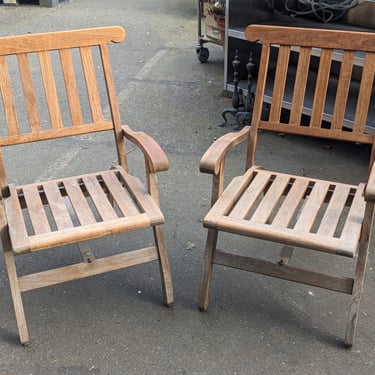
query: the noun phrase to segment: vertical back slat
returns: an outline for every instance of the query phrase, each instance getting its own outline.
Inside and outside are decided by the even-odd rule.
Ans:
[[[266,86],[267,78],[267,73],[269,64],[270,52],[270,44],[264,43],[262,46],[259,67],[254,104],[251,120],[250,136],[251,140],[248,144],[246,166],[249,167],[254,163],[256,151],[256,147],[258,134],[258,130],[259,123],[262,117],[263,108],[264,100],[264,95]]]
[[[2,97],[3,104],[8,130],[8,135],[16,135],[20,134],[20,132],[16,109],[9,73],[7,62],[5,56],[0,56],[0,89]]]
[[[285,89],[286,82],[287,76],[290,53],[290,46],[280,46],[278,54],[276,71],[275,76],[272,97],[272,101],[270,113],[270,122],[276,122],[280,121],[280,118]]]
[[[354,51],[344,51],[342,59],[336,95],[333,113],[332,120],[332,129],[340,130],[342,128],[345,116],[346,107],[352,76],[353,66],[355,54]]]
[[[38,110],[38,106],[32,76],[29,60],[27,54],[23,53],[17,55],[18,65],[20,73],[20,77],[23,89],[27,113],[29,121],[31,131],[33,132],[41,130],[41,123],[39,114]]]
[[[312,127],[321,127],[326,99],[328,85],[329,81],[330,73],[332,58],[332,49],[323,49],[321,53],[318,72],[316,85],[314,94],[314,98],[312,108],[311,123],[310,123]]]
[[[100,50],[107,89],[108,94],[109,104],[116,133],[117,143],[117,152],[118,156],[119,164],[127,170],[127,161],[126,150],[124,142],[124,138],[122,135],[122,123],[121,123],[119,107],[113,79],[112,71],[108,49],[108,46],[105,44],[100,45]]]
[[[259,65],[258,80],[257,78],[256,93],[254,103],[254,108],[252,116],[252,123],[257,124],[260,120],[262,116],[262,111],[264,99],[264,95],[266,86],[267,78],[267,73],[269,64],[270,54],[270,44],[264,43],[261,50],[261,57]]]
[[[299,124],[301,120],[307,83],[309,67],[311,55],[311,48],[305,47],[301,47],[299,51],[298,63],[297,66],[292,103],[289,120],[290,124]]]
[[[56,86],[51,59],[50,55],[48,51],[43,51],[38,53],[39,60],[40,64],[40,68],[42,76],[46,99],[51,123],[51,127],[54,129],[62,128],[63,124],[58,97]]]
[[[374,82],[375,60],[375,53],[366,53],[362,74],[361,81],[355,115],[354,123],[353,132],[359,133],[363,133],[365,128],[368,114],[369,106],[371,98],[373,87]]]
[[[78,92],[77,83],[74,70],[71,52],[69,49],[63,49],[59,51],[62,70],[63,73],[68,103],[69,107],[72,121],[72,125],[79,125],[83,123],[83,118],[80,104],[80,100]]]
[[[83,69],[86,83],[89,102],[90,108],[94,123],[103,122],[103,117],[102,108],[101,104],[95,71],[91,49],[90,47],[81,47],[80,50],[82,62]]]

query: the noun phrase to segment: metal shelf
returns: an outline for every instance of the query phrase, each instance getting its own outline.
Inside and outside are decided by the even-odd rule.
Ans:
[[[375,32],[374,28],[355,26],[344,23],[330,23],[326,24],[320,23],[312,19],[307,19],[272,13],[268,8],[264,0],[227,0],[227,9],[224,73],[224,90],[230,92],[234,92],[232,60],[237,49],[240,53],[241,67],[242,71],[240,75],[243,79],[239,83],[238,88],[246,97],[247,91],[246,71],[244,71],[245,61],[250,52],[256,50],[256,43],[251,43],[246,40],[245,35],[245,29],[247,25],[257,23],[284,26],[337,29],[356,31],[370,31]],[[328,122],[332,120],[334,101],[334,89],[331,90],[332,96],[328,94],[325,112],[322,118]],[[355,107],[356,103],[350,103],[349,99],[348,110],[343,123],[349,128],[353,126]],[[370,133],[375,133],[375,97],[370,109],[367,131]],[[308,116],[311,115],[313,93],[313,89],[311,95],[306,98],[303,113]],[[356,52],[354,63],[357,67],[359,73],[364,64],[364,55]],[[283,103],[283,108],[287,109],[291,109],[291,95],[287,92],[292,91],[292,87],[286,89],[285,99]],[[342,62],[342,52],[336,49],[333,53],[333,61]],[[319,57],[321,52],[319,48],[312,49],[312,56]],[[271,103],[272,92],[269,90],[265,98],[266,102]],[[298,53],[298,46],[293,50]],[[253,88],[257,83],[255,78]],[[353,82],[353,89],[357,83]],[[334,88],[334,77],[332,83]]]

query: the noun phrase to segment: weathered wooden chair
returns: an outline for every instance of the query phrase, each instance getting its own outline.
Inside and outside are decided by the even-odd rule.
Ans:
[[[82,175],[14,186],[8,183],[5,168],[6,158],[0,154],[1,218],[1,237],[21,343],[26,344],[29,340],[21,293],[30,290],[157,260],[160,266],[165,305],[171,306],[173,302],[172,283],[162,229],[164,218],[160,210],[156,172],[168,170],[168,161],[163,151],[154,140],[142,132],[133,132],[128,126],[121,124],[119,107],[112,74],[108,46],[110,42],[121,42],[125,36],[125,32],[120,26],[0,38],[0,89],[3,108],[0,142],[1,150],[9,146],[105,131],[113,132],[113,149],[118,158],[118,166],[94,173],[85,171]],[[16,271],[15,256],[57,247],[78,242],[84,260],[75,264],[33,273],[19,277]],[[152,228],[155,245],[136,250],[117,252],[112,255],[95,258],[86,241],[92,239],[144,228]],[[146,173],[147,189],[137,177],[129,175],[125,139],[138,146],[144,155]],[[15,170],[21,179],[24,172],[21,167]]]
[[[364,279],[375,202],[374,136],[365,131],[366,124],[373,88],[375,64],[375,34],[322,30],[251,25],[246,30],[246,38],[253,43],[259,41],[259,68],[251,126],[227,134],[212,144],[201,159],[200,170],[213,175],[212,206],[203,222],[208,231],[198,303],[201,310],[207,310],[213,264],[218,264],[298,282],[352,295],[345,340],[346,346],[351,347],[353,343]],[[372,148],[367,182],[353,185],[332,181],[327,181],[263,169],[255,165],[256,148],[260,130],[370,144]],[[314,250],[335,255],[334,262],[341,256],[353,258],[356,262],[354,277],[346,277],[309,269],[302,269],[287,263],[295,247]],[[243,255],[238,255],[217,248],[219,232],[227,232],[282,244],[281,258],[275,262]],[[234,178],[224,190],[224,162],[230,150],[244,140],[248,142],[246,172],[242,175]],[[335,99],[330,123],[322,122],[328,88],[332,94],[331,76],[336,70]],[[363,64],[357,85],[357,91],[349,91],[355,77],[353,63],[358,56],[363,57]],[[310,122],[302,124],[303,108],[307,94],[313,94]],[[343,125],[349,100],[356,103],[351,129]],[[313,93],[306,89],[310,72],[315,63],[317,74]],[[291,87],[293,94],[289,99],[290,108],[289,115],[281,116],[287,93]],[[341,57],[341,62],[334,62],[333,55]],[[270,55],[276,63],[270,64]]]

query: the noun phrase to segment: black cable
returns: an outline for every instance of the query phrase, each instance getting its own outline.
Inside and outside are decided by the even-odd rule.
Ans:
[[[291,15],[296,16],[312,15],[325,23],[335,21],[345,15],[349,9],[353,8],[359,4],[359,0],[341,0],[336,1],[332,0],[297,0],[297,3],[305,7],[301,10],[294,9],[289,6],[289,0],[285,0],[285,8]]]

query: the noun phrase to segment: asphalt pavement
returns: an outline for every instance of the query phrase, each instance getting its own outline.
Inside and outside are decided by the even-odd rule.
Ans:
[[[209,44],[210,58],[206,64],[199,63],[194,49],[197,42],[197,13],[195,0],[72,0],[54,8],[44,8],[36,5],[0,6],[0,36],[113,25],[122,25],[127,31],[126,41],[111,48],[112,62],[123,122],[135,129],[146,131],[155,138],[165,151],[170,161],[170,170],[159,175],[161,206],[166,218],[165,234],[174,283],[175,303],[171,309],[163,305],[158,266],[150,264],[24,293],[24,304],[32,343],[26,347],[19,345],[16,324],[3,257],[0,257],[0,375],[163,374],[228,374],[369,375],[375,372],[375,251],[371,247],[355,345],[350,351],[343,347],[349,296],[218,266],[214,271],[210,306],[206,313],[197,309],[197,296],[206,232],[201,221],[209,207],[211,183],[210,177],[199,172],[199,160],[209,145],[222,134],[232,131],[231,126],[221,128],[221,110],[232,106],[230,100],[223,92],[224,54],[221,46]],[[275,134],[263,134],[265,142],[259,149],[259,163],[319,177],[336,177],[346,181],[350,178],[363,179],[369,150],[366,146],[326,142],[307,138],[282,137]],[[9,162],[18,166],[12,179],[26,181],[76,173],[80,166],[108,167],[109,142],[100,136],[86,137],[85,145],[67,140],[58,144],[56,160],[44,159],[44,149],[23,149],[11,155]],[[113,246],[133,246],[145,240],[134,234],[95,241],[94,246],[105,253]],[[56,260],[48,251],[19,261],[19,268],[26,272],[28,268],[48,267]],[[267,257],[270,247],[261,242],[222,238],[235,251],[262,249]],[[244,167],[245,148],[241,146],[231,153],[227,165],[229,176],[241,173]],[[303,253],[299,262],[309,259],[318,269],[327,267],[329,257]],[[128,155],[135,174],[141,174],[143,163],[135,150]],[[70,263],[77,257],[75,247],[59,250],[61,261]],[[333,266],[338,271],[350,271],[351,263],[345,260]]]

